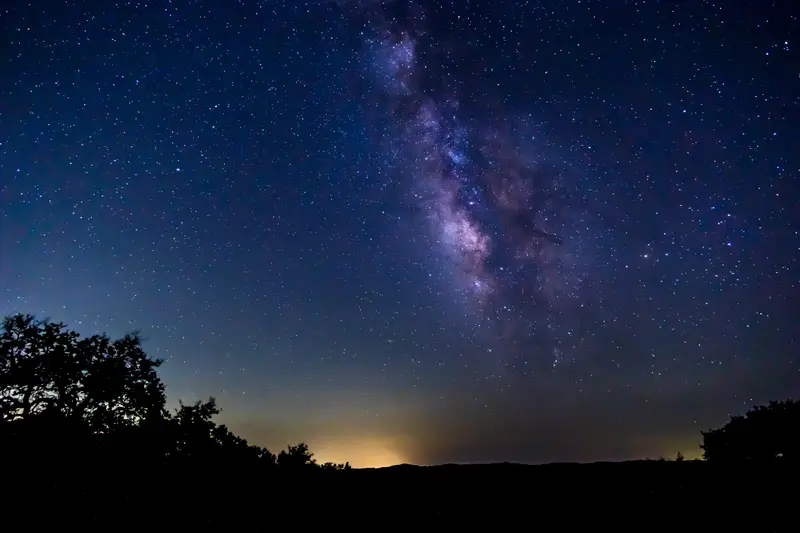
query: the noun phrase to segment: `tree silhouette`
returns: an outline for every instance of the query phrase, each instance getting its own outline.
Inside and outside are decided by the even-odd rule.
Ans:
[[[37,320],[31,315],[18,315],[4,318],[0,340],[0,420],[7,422],[25,420],[44,414],[84,422],[96,433],[106,433],[120,426],[137,424],[141,420],[164,416],[165,394],[164,387],[155,371],[162,361],[150,359],[141,348],[141,342],[138,334],[130,334],[118,340],[112,340],[104,334],[81,339],[76,332],[67,330],[64,324]]]
[[[307,445],[302,442],[294,446],[289,445],[286,450],[282,450],[277,457],[277,465],[282,469],[295,470],[299,470],[317,466],[314,458]]]
[[[215,399],[180,404],[172,413],[166,407],[165,389],[156,371],[162,361],[150,359],[142,349],[139,335],[133,334],[114,340],[103,334],[84,338],[63,324],[39,320],[28,314],[5,317],[0,334],[0,464],[5,477],[0,499],[9,510],[28,508],[32,501],[48,511],[44,517],[26,515],[27,511],[9,511],[5,521],[53,519],[62,529],[68,517],[81,523],[114,523],[122,517],[129,527],[133,521],[146,528],[168,516],[182,528],[204,527],[234,513],[218,513],[212,509],[261,510],[267,498],[256,487],[297,480],[302,484],[311,479],[317,482],[337,478],[350,464],[317,463],[305,442],[289,447],[276,456],[265,448],[251,444],[214,419],[221,413]],[[153,494],[171,494],[169,505]]]
[[[786,401],[773,401],[765,406],[755,406],[743,416],[733,416],[729,422],[719,428],[703,432],[703,457],[708,461],[773,461],[777,460],[796,461],[800,458],[800,403],[790,399]]]
[[[277,459],[267,449],[249,444],[246,440],[230,432],[226,426],[214,423],[212,418],[221,412],[212,396],[207,402],[199,401],[191,405],[181,403],[174,416],[169,420],[174,437],[175,448],[172,454],[182,461],[210,460],[211,461],[242,464],[248,463],[257,464],[264,467],[274,467]]]
[[[20,314],[4,318],[0,338],[0,453],[28,458],[35,463],[83,465],[99,461],[113,462],[114,467],[133,471],[144,468],[207,467],[217,470],[265,471],[280,468],[287,471],[344,470],[350,465],[317,465],[306,443],[290,446],[277,457],[265,448],[253,445],[213,420],[220,412],[215,399],[180,405],[173,414],[167,411],[165,389],[156,371],[162,361],[148,358],[136,333],[114,340],[102,334],[84,338],[61,323],[38,320],[33,316]]]

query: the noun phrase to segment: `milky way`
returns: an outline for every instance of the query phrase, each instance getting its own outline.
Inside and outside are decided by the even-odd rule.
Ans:
[[[453,271],[455,295],[465,298],[479,329],[491,331],[490,338],[505,345],[502,352],[510,356],[545,352],[554,366],[563,359],[561,346],[574,327],[572,307],[579,305],[587,264],[586,214],[573,199],[581,194],[563,171],[550,161],[545,145],[534,140],[540,134],[529,115],[497,109],[486,103],[477,119],[461,110],[462,97],[454,85],[431,89],[430,78],[446,79],[446,73],[424,61],[422,38],[425,22],[418,10],[401,22],[397,16],[372,16],[362,55],[368,85],[379,99],[389,118],[391,134],[384,140],[384,148],[407,181],[405,195],[426,218],[435,265]],[[479,109],[484,102],[470,100],[470,107]]]

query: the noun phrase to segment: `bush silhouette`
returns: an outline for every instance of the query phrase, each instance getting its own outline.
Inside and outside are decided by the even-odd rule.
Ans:
[[[756,406],[742,416],[733,416],[729,422],[719,428],[703,432],[703,456],[708,461],[774,461],[779,460],[796,462],[800,456],[800,403],[790,399],[786,401],[774,401],[765,406]]]

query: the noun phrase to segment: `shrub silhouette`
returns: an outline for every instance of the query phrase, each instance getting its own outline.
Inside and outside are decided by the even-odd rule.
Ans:
[[[796,461],[800,458],[800,403],[790,399],[786,401],[773,401],[765,406],[755,406],[743,416],[733,416],[729,422],[719,428],[703,432],[703,457],[708,461]]]

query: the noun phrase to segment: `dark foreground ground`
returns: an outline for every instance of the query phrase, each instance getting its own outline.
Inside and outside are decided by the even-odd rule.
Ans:
[[[146,528],[154,530],[217,530],[244,529],[255,531],[319,528],[361,530],[440,529],[553,531],[579,529],[629,531],[800,531],[800,505],[797,469],[788,465],[761,465],[718,466],[697,461],[675,462],[654,461],[530,466],[511,464],[425,467],[403,466],[380,469],[286,474],[233,471],[209,467],[167,473],[138,468],[136,472],[61,470],[49,473],[4,462],[0,467],[1,516],[0,531],[39,530],[43,527],[125,530]]]

